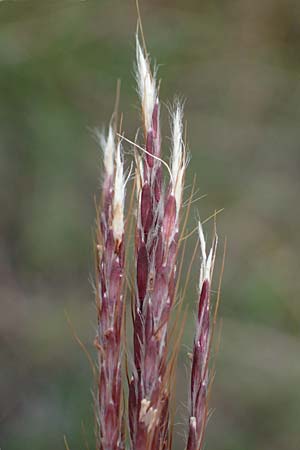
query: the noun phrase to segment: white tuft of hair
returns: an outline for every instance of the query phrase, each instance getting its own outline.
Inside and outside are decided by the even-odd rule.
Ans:
[[[116,149],[115,158],[115,166],[114,187],[113,210],[113,214],[112,227],[115,240],[121,242],[123,236],[124,230],[124,217],[125,195],[125,188],[126,182],[124,176],[124,172],[123,161],[121,155],[121,143],[119,142]]]
[[[136,36],[136,77],[138,88],[138,92],[141,101],[144,117],[146,129],[148,132],[152,126],[152,116],[155,104],[157,98],[156,81],[155,76],[152,75],[149,64],[148,58],[145,56],[143,51],[139,42],[138,36]]]
[[[186,165],[185,158],[185,151],[183,141],[183,109],[182,105],[178,102],[176,102],[175,109],[172,116],[172,150],[171,161],[172,185],[172,191],[176,201],[177,216],[180,209],[182,197],[183,186],[185,166]]]
[[[97,133],[103,153],[103,158],[105,171],[107,176],[113,176],[114,170],[114,158],[116,149],[114,132],[111,126],[110,125],[107,137],[105,137],[104,133]]]

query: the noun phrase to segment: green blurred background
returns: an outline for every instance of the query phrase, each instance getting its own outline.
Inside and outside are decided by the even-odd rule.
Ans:
[[[92,286],[93,270],[92,230],[94,225],[94,194],[99,193],[101,156],[91,130],[108,123],[113,108],[117,77],[122,79],[120,108],[124,114],[123,127],[130,138],[140,124],[133,72],[134,40],[136,13],[134,0],[45,0],[0,2],[0,280],[1,286],[0,343],[0,447],[4,450],[42,450],[64,449],[63,436],[67,435],[71,450],[85,448],[85,438],[93,449],[92,374],[86,358],[73,337],[65,315],[66,310],[78,335],[92,353],[95,333],[95,315]],[[300,218],[299,207],[300,179],[300,4],[298,0],[140,0],[148,49],[159,64],[159,75],[162,79],[161,96],[164,102],[171,101],[175,93],[184,96],[191,158],[187,178],[188,185],[196,172],[199,193],[208,195],[194,206],[188,229],[192,229],[198,216],[207,217],[216,209],[226,208],[217,218],[221,244],[228,237],[228,247],[221,302],[222,335],[212,400],[213,413],[208,426],[206,448],[217,450],[300,450],[300,341],[299,268]],[[176,449],[183,449],[187,396],[187,352],[191,349],[193,314],[197,273],[196,269],[192,274],[187,300],[190,312],[183,343],[178,376],[178,419],[176,423]],[[170,135],[164,106],[164,135]],[[190,253],[195,243],[195,235],[187,246]]]

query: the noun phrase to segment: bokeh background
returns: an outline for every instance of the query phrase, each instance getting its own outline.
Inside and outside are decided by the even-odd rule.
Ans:
[[[93,269],[92,231],[94,226],[94,195],[99,193],[101,156],[91,130],[108,123],[113,109],[117,77],[122,79],[120,107],[124,114],[123,127],[130,138],[140,124],[133,72],[134,40],[136,13],[134,0],[37,0],[0,2],[0,228],[0,445],[3,450],[44,450],[63,449],[66,434],[71,449],[93,448],[92,375],[87,359],[75,341],[66,318],[67,314],[75,331],[92,353],[95,330],[95,316],[92,287]],[[198,216],[207,217],[216,209],[225,208],[217,219],[221,246],[227,235],[228,247],[221,302],[222,333],[212,400],[213,413],[209,423],[205,448],[217,450],[300,449],[300,337],[299,270],[300,218],[299,205],[300,183],[300,4],[298,0],[140,0],[148,48],[159,64],[159,75],[162,79],[161,97],[167,105],[176,93],[186,98],[185,109],[191,158],[187,178],[189,186],[196,172],[199,193],[208,195],[194,205],[188,228],[192,229]],[[190,311],[183,343],[177,384],[178,406],[175,449],[183,449],[187,396],[187,353],[191,347],[197,271],[193,271],[187,299]],[[164,106],[164,135],[169,136],[167,110]],[[194,235],[187,248],[190,253],[195,243]],[[208,223],[205,228],[208,235],[212,225]],[[168,152],[168,139],[163,144]]]

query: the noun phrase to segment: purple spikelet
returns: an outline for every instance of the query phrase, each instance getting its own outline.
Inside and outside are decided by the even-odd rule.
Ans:
[[[187,450],[200,450],[202,447],[206,426],[208,414],[208,398],[209,376],[209,359],[211,331],[211,321],[210,317],[211,313],[210,295],[211,285],[217,242],[217,236],[214,237],[213,244],[208,257],[206,255],[206,246],[201,225],[199,222],[199,235],[202,257],[199,286],[199,293],[198,310],[196,322],[196,332],[194,342],[192,360],[190,404],[189,432],[187,446]]]

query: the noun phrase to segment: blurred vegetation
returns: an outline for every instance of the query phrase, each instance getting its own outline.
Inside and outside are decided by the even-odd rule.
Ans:
[[[3,450],[64,449],[63,436],[67,435],[71,450],[85,447],[85,436],[93,447],[92,375],[86,358],[74,340],[66,319],[66,310],[78,335],[92,353],[95,325],[92,284],[93,270],[92,232],[94,224],[94,198],[100,184],[100,154],[91,130],[108,123],[113,107],[117,77],[122,79],[121,102],[126,133],[131,138],[139,125],[133,73],[134,39],[136,16],[134,1],[100,0],[25,0],[0,2],[0,203],[0,282],[1,286],[0,343],[0,445]],[[280,449],[298,450],[300,439],[299,347],[300,343],[299,266],[300,222],[299,203],[300,131],[300,3],[296,0],[185,0],[140,0],[149,51],[160,64],[161,98],[168,103],[176,93],[184,96],[191,158],[187,180],[190,185],[195,172],[200,194],[209,194],[194,207],[188,230],[193,228],[199,210],[203,219],[218,208],[226,208],[217,220],[220,239],[229,238],[220,314],[223,324],[212,403],[214,413],[209,424],[206,448],[215,450]],[[193,328],[187,325],[178,374],[179,422],[185,421],[187,350],[191,347]],[[191,274],[193,285],[187,295],[192,318],[197,270]],[[182,425],[176,425],[176,448],[183,448]],[[167,108],[164,108],[164,134],[168,135]],[[192,252],[195,235],[187,247]]]

